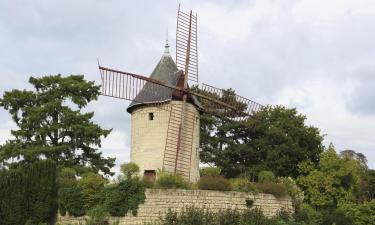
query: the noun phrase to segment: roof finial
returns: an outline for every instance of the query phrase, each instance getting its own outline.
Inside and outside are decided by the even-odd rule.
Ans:
[[[167,28],[166,35],[166,42],[165,46],[164,55],[169,55],[169,47],[170,47],[168,43],[168,30]]]

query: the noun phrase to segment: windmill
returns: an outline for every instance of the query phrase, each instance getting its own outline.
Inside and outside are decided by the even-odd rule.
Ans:
[[[263,108],[263,106],[249,99],[236,95],[232,92],[209,85],[203,84],[194,89],[189,88],[188,80],[198,83],[198,60],[197,37],[197,15],[191,11],[188,13],[181,11],[179,5],[177,17],[176,42],[176,63],[169,54],[169,46],[167,41],[163,55],[150,77],[104,67],[99,65],[102,83],[101,95],[132,101],[126,110],[132,115],[132,127],[131,160],[139,165],[144,176],[155,177],[158,169],[181,175],[188,180],[194,182],[199,179],[199,120],[201,112],[229,118],[234,121],[244,121]]]

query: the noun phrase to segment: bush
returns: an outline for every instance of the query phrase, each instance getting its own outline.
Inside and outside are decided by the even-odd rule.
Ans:
[[[109,213],[113,216],[125,216],[128,212],[130,210],[134,216],[137,215],[137,212],[139,204],[144,203],[145,197],[145,188],[143,184],[136,178],[131,178],[133,179],[128,179],[124,180],[117,184],[108,187],[104,190],[105,196],[105,205]]]
[[[139,167],[136,163],[130,162],[129,163],[125,163],[120,166],[120,170],[127,180],[133,177],[138,175],[139,171]]]
[[[163,173],[160,173],[158,178],[155,183],[155,188],[168,189],[179,189],[177,188],[184,189],[189,189],[190,187],[190,185],[182,176],[169,173],[165,172],[161,172]]]
[[[16,225],[28,223],[31,224],[36,224],[46,222],[50,223],[56,218],[57,206],[56,164],[49,160],[43,160],[27,165],[19,165],[15,166],[9,171],[2,171],[0,174],[0,225]]]
[[[59,206],[60,214],[64,216],[67,212],[68,212],[70,216],[81,216],[85,214],[84,203],[82,196],[81,189],[77,187],[69,187],[71,188],[66,188],[60,189],[59,194]]]
[[[106,207],[100,206],[102,205],[97,205],[88,211],[88,218],[85,219],[86,225],[109,225],[109,214],[105,208]]]
[[[202,176],[198,182],[198,188],[204,190],[212,190],[229,191],[231,190],[231,186],[228,180],[225,178],[221,176]]]
[[[65,167],[61,169],[58,175],[58,185],[60,189],[63,188],[68,188],[73,187],[77,185],[76,175],[76,171],[74,169]]]
[[[104,186],[107,182],[107,180],[101,176],[102,175],[91,172],[87,172],[89,173],[84,174],[82,178],[78,182],[78,187],[82,189],[82,194],[86,210],[87,209],[89,209],[96,205],[101,203],[101,191],[103,190]]]
[[[153,188],[155,184],[155,182],[153,180],[146,177],[142,177],[142,180],[141,181],[143,185],[147,188]]]
[[[288,192],[287,191],[286,186],[283,184],[277,183],[266,182],[262,183],[257,183],[257,187],[261,193],[271,194],[278,198],[286,196]]]
[[[288,217],[282,218],[275,217],[270,219],[264,216],[261,210],[257,209],[248,210],[242,211],[234,210],[230,210],[220,211],[215,213],[200,209],[194,208],[185,208],[179,213],[169,210],[165,217],[161,219],[160,225],[302,225],[305,223],[297,223],[292,220]]]
[[[259,171],[258,178],[258,182],[262,183],[265,182],[275,182],[275,176],[272,171],[261,171],[260,173]]]
[[[338,210],[328,210],[324,211],[323,217],[321,225],[333,225],[331,224],[340,225],[352,225],[354,224],[352,218],[349,218],[351,217],[345,215],[344,212],[342,212]]]
[[[365,202],[364,204],[353,204],[355,203],[341,205],[339,208],[340,211],[345,213],[344,214],[348,217],[349,217],[353,219],[353,223],[354,225],[375,224],[375,199],[369,202]]]
[[[221,170],[220,168],[216,167],[205,167],[200,170],[200,176],[220,176]]]
[[[297,208],[301,205],[304,199],[304,192],[297,186],[296,181],[289,177],[280,177],[278,178],[277,179],[278,183],[281,183],[285,185],[288,193],[292,199],[294,207]]]
[[[231,189],[234,191],[247,192],[258,193],[258,189],[257,189],[256,185],[250,182],[246,179],[242,178],[233,178],[228,180],[231,185]]]
[[[304,222],[307,224],[315,225],[317,224],[321,224],[322,222],[322,214],[309,205],[307,204],[302,204],[300,207],[296,208],[295,217],[296,222]]]

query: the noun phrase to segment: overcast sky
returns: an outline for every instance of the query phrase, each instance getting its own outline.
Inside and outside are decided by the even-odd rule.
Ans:
[[[181,1],[182,10],[193,9],[198,15],[198,37],[200,81],[222,88],[233,88],[240,94],[264,104],[280,104],[296,108],[308,117],[308,124],[319,127],[325,135],[325,144],[333,143],[338,151],[352,149],[366,155],[371,169],[375,167],[375,0],[298,0],[202,1]],[[174,53],[177,1],[63,0],[34,1],[0,0],[0,95],[6,90],[32,88],[27,82],[29,77],[56,74],[84,74],[88,80],[100,82],[96,59],[99,58],[102,65],[149,76],[162,54],[168,28],[168,37]],[[129,161],[130,143],[130,116],[126,111],[128,102],[101,96],[98,101],[91,103],[88,110],[95,111],[95,121],[107,128],[113,128],[113,132],[104,142],[102,150],[105,155],[117,157],[117,164]],[[10,137],[10,130],[15,127],[8,113],[0,108],[0,144]]]

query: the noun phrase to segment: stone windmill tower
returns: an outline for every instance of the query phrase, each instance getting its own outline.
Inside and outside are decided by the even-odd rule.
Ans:
[[[173,89],[166,89],[158,86],[156,92],[164,92],[163,95],[157,97],[150,91],[141,90],[126,110],[131,114],[131,161],[139,165],[141,171],[147,176],[155,176],[157,170],[163,170],[171,172],[176,172],[185,176],[192,182],[199,180],[199,158],[198,153],[199,145],[199,113],[199,109],[202,106],[196,98],[188,98],[185,104],[185,110],[184,127],[189,127],[186,129],[182,129],[180,138],[178,135],[179,125],[181,119],[182,99],[175,93]],[[164,52],[159,62],[151,74],[150,78],[164,82],[169,85],[178,86],[178,82],[181,82],[183,73],[178,73],[178,68],[169,52],[169,46],[167,41]],[[176,165],[176,152],[177,142],[181,142],[178,156],[180,163]],[[147,86],[142,89],[149,89]],[[163,103],[162,108],[159,103]]]
[[[132,130],[131,153],[131,161],[140,165],[141,175],[152,177],[157,176],[157,171],[162,170],[181,175],[187,180],[194,182],[199,179],[199,149],[200,113],[207,113],[234,121],[242,121],[247,119],[264,107],[253,101],[235,94],[230,91],[203,84],[195,90],[189,89],[188,80],[198,82],[197,24],[197,16],[192,13],[185,13],[181,11],[179,6],[177,20],[176,43],[176,63],[172,58],[169,52],[169,46],[166,42],[164,54],[155,68],[150,77],[108,68],[99,65],[102,83],[101,95],[132,101],[127,110],[131,115]]]

